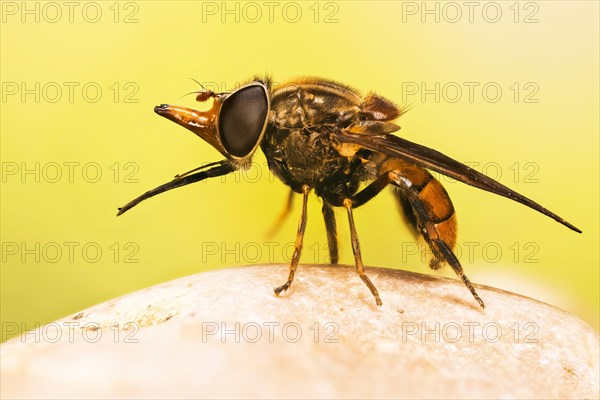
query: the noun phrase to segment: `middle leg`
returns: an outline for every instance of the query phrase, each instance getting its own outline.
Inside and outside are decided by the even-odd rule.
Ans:
[[[382,304],[378,291],[367,275],[365,274],[364,269],[358,237],[355,227],[352,210],[352,201],[353,200],[349,199],[344,200],[344,205],[347,210],[350,228],[352,246],[355,259],[356,269],[360,277],[367,286],[375,298],[376,304],[380,307]]]
[[[339,259],[337,236],[336,218],[333,209],[329,203],[324,199],[323,200],[322,211],[325,223],[327,235],[328,244],[330,259],[331,264],[337,264]]]
[[[387,174],[383,174],[358,193],[352,194],[348,193],[342,194],[338,192],[326,192],[324,198],[324,216],[326,203],[333,215],[330,205],[341,206],[345,207],[347,210],[349,222],[353,252],[355,260],[356,270],[360,277],[367,286],[375,298],[376,304],[381,307],[382,303],[378,291],[365,272],[364,269],[358,236],[355,226],[352,209],[357,207],[365,203],[374,197],[386,187],[392,181]],[[327,216],[325,219],[327,225]],[[331,241],[330,243],[330,252],[331,250]],[[336,243],[336,252],[337,250],[337,241]]]

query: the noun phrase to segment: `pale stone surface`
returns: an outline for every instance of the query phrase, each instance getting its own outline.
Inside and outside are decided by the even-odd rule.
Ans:
[[[499,398],[599,398],[599,335],[577,317],[540,302],[492,288],[476,286],[487,307],[482,311],[461,282],[400,271],[370,268],[366,270],[380,292],[384,306],[377,308],[371,294],[350,266],[300,266],[293,288],[278,299],[272,290],[287,278],[287,265],[271,265],[227,269],[185,277],[114,299],[50,324],[35,335],[29,332],[24,343],[17,337],[0,346],[1,398],[145,398],[212,398],[219,397],[284,398],[288,397]],[[62,333],[57,343],[48,343],[56,339],[59,327]]]

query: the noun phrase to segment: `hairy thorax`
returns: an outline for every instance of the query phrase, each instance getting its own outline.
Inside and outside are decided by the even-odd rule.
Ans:
[[[274,91],[269,125],[261,146],[269,161],[269,166],[273,173],[296,192],[300,192],[303,184],[319,190],[333,184],[347,184],[360,166],[360,162],[353,157],[341,155],[338,150],[339,145],[331,133],[338,129],[342,129],[351,123],[357,116],[361,99],[351,91],[321,83],[317,85],[310,82],[285,85]]]

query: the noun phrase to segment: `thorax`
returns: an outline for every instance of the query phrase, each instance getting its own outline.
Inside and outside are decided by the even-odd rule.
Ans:
[[[317,189],[332,184],[343,184],[349,182],[357,167],[356,160],[340,155],[336,149],[336,142],[332,133],[335,129],[341,129],[350,124],[360,110],[361,97],[350,89],[328,81],[306,82],[286,84],[276,89],[272,95],[269,125],[261,145],[273,173],[298,193],[303,183]]]

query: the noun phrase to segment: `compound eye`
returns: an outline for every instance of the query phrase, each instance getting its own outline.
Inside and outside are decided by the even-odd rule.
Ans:
[[[259,84],[255,84],[244,87],[233,93],[224,100],[219,115],[219,133],[221,141],[226,151],[231,155],[242,158],[248,155],[256,146],[261,136],[266,121],[269,103],[265,87]]]

